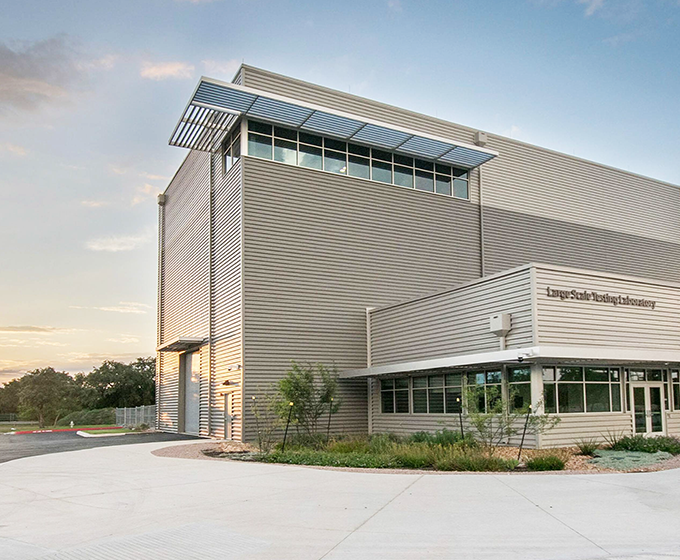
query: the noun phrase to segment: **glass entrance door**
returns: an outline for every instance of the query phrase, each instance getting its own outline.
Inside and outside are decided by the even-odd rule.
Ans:
[[[664,432],[664,427],[663,388],[662,384],[649,384],[641,385],[631,384],[634,419],[634,428],[636,434],[652,435],[657,435]]]

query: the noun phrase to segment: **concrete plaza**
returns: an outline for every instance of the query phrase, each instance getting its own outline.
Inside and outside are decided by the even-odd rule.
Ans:
[[[0,558],[65,560],[97,558],[210,559],[408,559],[421,558],[492,559],[680,558],[680,470],[639,474],[585,475],[541,474],[534,475],[396,474],[373,472],[345,472],[298,467],[158,457],[150,453],[168,443],[145,443],[66,452],[22,459],[0,464]]]

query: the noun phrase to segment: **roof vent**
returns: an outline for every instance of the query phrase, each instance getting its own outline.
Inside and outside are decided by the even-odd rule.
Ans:
[[[488,142],[488,137],[486,132],[481,131],[477,131],[474,135],[474,144],[478,146],[485,147]]]

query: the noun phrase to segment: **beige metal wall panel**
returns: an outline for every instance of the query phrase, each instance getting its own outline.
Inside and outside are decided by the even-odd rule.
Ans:
[[[557,268],[545,268],[538,264],[536,271],[536,284],[538,327],[538,343],[548,345],[573,345],[668,350],[680,350],[680,287],[645,280]],[[628,305],[615,305],[611,303],[554,298],[547,296],[547,288],[562,290],[594,291],[600,294],[620,295],[656,301],[655,309]]]
[[[666,426],[667,434],[671,436],[680,437],[680,411],[674,411],[672,412],[666,412],[666,419],[667,423]]]
[[[178,337],[208,337],[209,269],[209,178],[208,155],[200,152],[193,152],[188,155],[166,191],[166,201],[163,207],[162,250],[162,260],[160,268],[159,325],[159,343],[164,343]],[[162,353],[158,371],[160,381],[158,406],[159,428],[168,431],[178,431],[179,383],[179,355],[172,353]]]
[[[199,436],[210,436],[210,429],[208,421],[208,407],[210,392],[210,346],[207,344],[201,347],[199,355],[200,359],[200,372],[199,395]]]
[[[241,210],[242,200],[241,164],[237,163],[225,174],[222,170],[221,156],[215,155],[213,159],[214,180],[212,245],[213,249],[212,266],[212,339],[213,378],[211,392],[211,435],[225,438],[225,406],[227,402],[224,382],[241,384],[242,369],[237,368],[242,364],[242,280]],[[233,392],[233,414],[241,419],[241,389]],[[232,439],[241,439],[241,425],[240,420],[233,423]]]
[[[372,366],[499,350],[499,337],[489,332],[489,318],[496,313],[511,313],[511,329],[506,339],[507,348],[519,348],[532,345],[531,277],[529,267],[423,298],[372,311],[370,315],[371,325],[371,352]]]
[[[559,415],[561,421],[554,427],[540,436],[541,447],[562,447],[573,446],[581,440],[594,440],[602,444],[607,442],[607,438],[613,436],[632,435],[632,417],[630,413],[610,413],[606,414],[600,413],[576,413]]]
[[[244,324],[246,399],[263,392],[284,375],[291,360],[333,363],[341,370],[366,366],[365,307],[377,307],[444,289],[480,276],[478,208],[469,202],[379,183],[245,157],[244,163]],[[366,384],[363,380],[343,381],[343,404],[334,425],[352,431],[367,431]],[[250,411],[246,409],[246,426],[252,439]]]

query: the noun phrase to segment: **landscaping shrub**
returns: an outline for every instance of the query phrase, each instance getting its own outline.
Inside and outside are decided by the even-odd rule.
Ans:
[[[535,471],[549,471],[564,470],[565,466],[565,461],[557,455],[553,454],[544,454],[542,455],[538,455],[526,461],[526,463],[528,470]]]
[[[69,426],[71,421],[73,421],[74,425],[115,425],[115,408],[103,408],[105,409],[82,410],[71,413],[59,420],[57,424],[59,426]]]
[[[593,439],[583,439],[576,442],[576,446],[577,446],[579,450],[581,455],[589,456],[593,456],[594,453],[600,446],[596,439],[592,438]]]
[[[382,455],[376,455],[368,453],[359,453],[355,452],[347,453],[333,453],[322,451],[306,450],[308,451],[284,451],[286,452],[275,451],[270,454],[260,456],[260,460],[264,462],[306,465],[343,467],[358,468],[397,468],[400,466],[393,457]]]
[[[426,443],[432,445],[436,445],[447,446],[456,444],[464,441],[473,447],[476,443],[474,439],[469,433],[464,438],[460,432],[444,429],[433,433],[429,432],[417,432],[411,435],[408,439],[408,441],[416,443]]]
[[[445,471],[478,471],[497,472],[510,471],[517,467],[518,461],[511,459],[505,459],[488,455],[477,451],[465,452],[451,450],[447,453],[444,453],[436,459],[433,465],[435,469]]]
[[[669,436],[647,437],[640,435],[622,437],[613,443],[610,448],[616,451],[630,451],[650,453],[663,452],[675,455],[680,454],[680,439]]]
[[[667,452],[659,451],[654,453],[646,452],[621,450],[623,451],[609,450],[596,450],[594,458],[588,461],[600,467],[617,470],[631,470],[637,468],[645,467],[671,458],[673,455]]]
[[[370,453],[370,443],[368,438],[364,437],[363,438],[355,437],[353,438],[349,438],[336,440],[332,440],[324,447],[327,451],[335,453]]]
[[[434,447],[424,443],[412,443],[408,444],[392,444],[392,448],[388,452],[401,467],[418,469],[431,468],[434,464],[436,458],[441,447]]]

